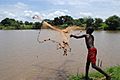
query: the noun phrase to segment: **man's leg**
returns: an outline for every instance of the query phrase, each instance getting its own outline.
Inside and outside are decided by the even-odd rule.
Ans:
[[[88,78],[88,75],[89,70],[90,62],[87,58],[86,66],[85,77],[86,80],[88,80],[89,76]]]
[[[103,71],[100,67],[96,66],[97,65],[92,63],[92,68],[96,69],[98,71],[104,75],[105,77],[106,75],[106,79],[109,80],[111,79],[111,77]]]

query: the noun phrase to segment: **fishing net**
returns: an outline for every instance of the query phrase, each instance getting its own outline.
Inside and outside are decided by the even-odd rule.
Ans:
[[[41,25],[40,30],[38,34],[37,40],[39,43],[43,43],[48,42],[48,41],[56,44],[57,46],[57,50],[61,50],[62,48],[63,52],[64,53],[62,54],[67,56],[67,53],[72,51],[71,50],[71,49],[69,41],[70,39],[70,35],[72,31],[80,28],[81,27],[71,26],[70,26],[64,29],[60,29],[54,26],[53,26],[47,22],[45,21],[43,21],[42,20],[42,18],[37,15],[36,15],[32,18],[35,19],[39,19],[41,21],[42,21],[42,22],[42,26]],[[46,39],[42,40],[40,40],[40,36],[41,28],[43,26],[45,26],[52,29],[53,30],[54,30],[60,33],[60,36],[59,36],[61,40],[59,41],[57,41],[51,38]]]

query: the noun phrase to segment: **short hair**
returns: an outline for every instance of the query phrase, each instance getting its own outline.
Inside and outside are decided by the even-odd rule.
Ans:
[[[89,33],[93,33],[94,29],[93,27],[87,27],[87,29],[86,29]]]

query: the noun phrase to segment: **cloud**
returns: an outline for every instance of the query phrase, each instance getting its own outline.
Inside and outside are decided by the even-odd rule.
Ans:
[[[57,11],[52,12],[47,15],[43,15],[46,17],[44,18],[53,19],[56,17],[62,16],[69,15],[66,10],[64,11],[65,10],[61,11],[57,10]]]
[[[89,16],[93,16],[93,14],[89,12],[80,12],[80,16],[85,17]]]
[[[55,5],[83,5],[87,4],[87,6],[89,1],[87,0],[46,0],[49,2]]]
[[[32,18],[31,18],[33,15],[37,14],[37,15],[43,16],[44,19],[54,19],[54,18],[59,16],[69,15],[73,17],[74,16],[74,18],[79,18],[79,17],[86,17],[86,16],[91,16],[91,17],[101,16],[102,19],[103,17],[107,17],[113,14],[117,14],[120,15],[119,13],[120,12],[119,6],[120,6],[120,0],[32,0],[32,2],[34,2],[34,3],[32,3],[30,2],[31,0],[28,0],[29,1],[29,3],[27,1],[26,4],[22,2],[17,2],[15,4],[11,4],[9,3],[9,4],[2,4],[0,5],[0,22],[3,19],[7,17],[9,17],[9,18],[14,18],[18,20],[23,20],[23,21],[26,21],[27,20],[27,21],[33,21]],[[36,3],[36,1],[37,1],[38,4],[33,4]],[[38,3],[38,1],[41,1]],[[30,3],[31,5],[28,5]],[[44,6],[43,4],[45,4]],[[51,6],[49,7],[49,6]],[[39,10],[41,10],[39,11]],[[13,0],[14,1],[14,0]],[[28,3],[28,4],[27,3]],[[42,4],[42,5],[41,5]]]
[[[10,5],[4,5],[3,7],[3,4],[1,9],[0,7],[0,21],[6,18],[6,17],[11,18],[13,18],[17,20],[28,21],[33,21],[32,17],[35,15],[40,15],[40,13],[39,12],[30,10],[28,5],[21,2],[17,2],[16,4]]]
[[[29,10],[25,10],[24,12],[24,16],[27,17],[33,17],[35,15],[40,15],[40,13],[36,11]]]
[[[65,10],[59,11],[60,10],[49,12],[48,14],[48,11],[45,15],[45,13],[42,13],[34,11],[28,10],[29,11],[24,11],[24,17],[29,18],[30,18],[34,16],[35,15],[41,16],[43,20],[44,19],[52,19],[52,20],[56,17],[62,16],[69,15],[67,12],[69,11]],[[30,20],[31,19],[29,19],[29,20]]]
[[[17,2],[17,4],[13,5],[16,7],[14,8],[20,9],[24,9],[28,8],[28,5],[21,2]]]
[[[2,12],[9,17],[15,17],[16,15],[10,12],[6,11]]]
[[[54,5],[63,5],[76,6],[85,6],[92,5],[92,3],[103,4],[103,5],[106,4],[116,5],[120,6],[120,0],[45,0],[48,2]]]
[[[43,17],[45,19],[54,19],[56,17],[61,16],[68,15],[68,10],[56,10],[48,12],[42,12],[44,13],[37,11],[32,10],[28,7],[30,6],[21,2],[17,2],[16,4],[4,5],[3,7],[3,4],[1,9],[0,7],[0,21],[7,17],[10,18],[15,18],[16,20],[29,21],[35,21],[31,18],[35,15],[38,15]]]
[[[14,18],[20,20],[21,19],[25,19],[20,17],[23,17],[24,15],[23,11],[28,9],[28,5],[25,4],[20,2],[15,3],[17,4],[10,5],[12,4],[8,5],[1,5],[0,8],[1,6],[0,11],[0,15],[1,19],[0,17],[1,20],[7,17],[10,18]]]

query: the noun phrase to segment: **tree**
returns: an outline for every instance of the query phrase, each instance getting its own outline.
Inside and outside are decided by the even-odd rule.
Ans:
[[[33,29],[40,29],[41,25],[41,23],[39,22],[35,22],[33,26]]]
[[[108,25],[107,24],[103,22],[103,24],[102,22],[100,28],[104,30],[107,30],[108,29]]]
[[[114,15],[112,16],[110,16],[110,17],[106,19],[105,23],[108,25],[108,29],[111,30],[116,30],[119,26],[120,28],[120,18],[118,16]]]
[[[55,17],[53,21],[54,26],[55,25],[59,25],[60,24],[59,21],[59,17]]]
[[[90,17],[89,17],[87,18],[86,19],[86,28],[92,26],[94,21],[94,19]]]
[[[103,20],[100,18],[95,18],[94,23],[94,27],[95,29],[99,29],[100,28],[102,23],[103,23]]]
[[[23,25],[23,21],[19,21],[20,25]]]
[[[69,25],[73,25],[73,18],[70,16],[66,15],[66,16],[55,17],[53,21],[53,24],[56,25],[61,25],[65,24]]]
[[[83,18],[79,18],[79,19],[81,23],[81,24],[85,24],[85,19]]]
[[[74,19],[74,25],[79,26],[82,24],[80,20],[81,19]]]
[[[63,17],[64,19],[64,24],[73,25],[73,18],[70,16],[67,15]]]
[[[25,21],[25,25],[29,25],[29,22],[27,21]]]
[[[29,25],[33,25],[33,23],[31,22],[29,22]]]
[[[14,25],[15,27],[15,29],[20,29],[20,25],[19,21],[15,21]]]
[[[10,25],[10,19],[8,18],[6,18],[2,20],[1,23],[3,25],[6,27]]]
[[[6,27],[3,29],[20,29],[20,26],[19,21],[14,20],[16,19],[5,18],[5,19],[1,21],[1,24],[4,26]]]

